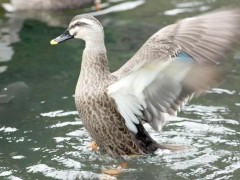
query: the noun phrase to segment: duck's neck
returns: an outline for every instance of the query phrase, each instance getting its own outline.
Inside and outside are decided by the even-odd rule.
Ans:
[[[86,46],[83,52],[81,68],[80,76],[80,80],[86,82],[88,78],[89,81],[93,80],[96,83],[103,81],[110,75],[109,67],[108,66],[108,62],[105,45],[103,40],[98,41],[100,42],[96,42],[94,41],[86,42]]]

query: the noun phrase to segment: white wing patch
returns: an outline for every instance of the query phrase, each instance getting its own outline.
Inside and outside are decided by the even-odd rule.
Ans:
[[[125,120],[125,123],[129,130],[130,130],[135,133],[137,133],[137,129],[135,125],[133,124],[139,124],[139,118],[142,118],[143,116],[142,112],[145,107],[146,109],[146,104],[144,100],[143,90],[153,81],[157,74],[157,72],[155,71],[150,70],[146,68],[140,68],[140,69],[121,79],[115,83],[114,83],[108,87],[108,92],[109,96],[113,98],[115,101],[117,105],[117,107],[119,111]]]
[[[141,108],[140,104],[137,104],[137,99],[134,97],[130,95],[126,95],[119,93],[117,93],[112,96],[112,97],[114,96],[115,101],[118,107],[118,109],[121,114],[125,120],[125,123],[128,129],[135,133],[137,133],[137,129],[135,125],[133,124],[139,124],[139,119],[137,118],[142,116]]]
[[[177,115],[177,111],[181,109],[183,105],[191,99],[192,95],[195,91],[199,91],[207,89],[210,86],[217,82],[214,78],[217,74],[210,68],[196,67],[192,64],[185,63],[174,60],[165,61],[155,62],[143,65],[142,67],[130,73],[108,87],[108,95],[115,100],[118,110],[124,119],[127,127],[130,131],[136,134],[138,132],[136,126],[140,120],[147,122],[152,126],[155,131],[160,131],[166,121],[166,115]]]
[[[156,65],[146,65],[132,73],[131,73],[108,87],[108,92],[109,96],[115,100],[118,109],[121,114],[125,120],[125,123],[128,129],[137,134],[137,127],[133,124],[139,124],[139,119],[144,119],[143,114],[143,110],[148,108],[145,100],[146,96],[144,94],[144,90],[155,80],[157,76],[164,78],[159,72],[165,69],[169,65],[170,61],[163,63],[156,63]],[[155,114],[159,112],[156,108],[152,108]],[[156,122],[158,127],[160,124]]]

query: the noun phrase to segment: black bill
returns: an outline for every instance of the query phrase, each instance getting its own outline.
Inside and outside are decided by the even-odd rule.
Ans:
[[[50,42],[51,45],[55,45],[70,39],[74,38],[74,36],[70,35],[69,31],[67,29],[62,35],[50,41]]]

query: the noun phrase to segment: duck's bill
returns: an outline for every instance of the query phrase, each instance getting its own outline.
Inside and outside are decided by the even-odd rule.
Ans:
[[[74,38],[74,36],[70,35],[69,31],[67,29],[62,35],[50,41],[51,46],[52,45],[56,45],[67,40]]]

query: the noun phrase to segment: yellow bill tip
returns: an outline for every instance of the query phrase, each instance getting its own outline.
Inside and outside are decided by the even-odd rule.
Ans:
[[[50,44],[53,45],[57,45],[59,43],[53,39],[53,40],[50,41]]]

